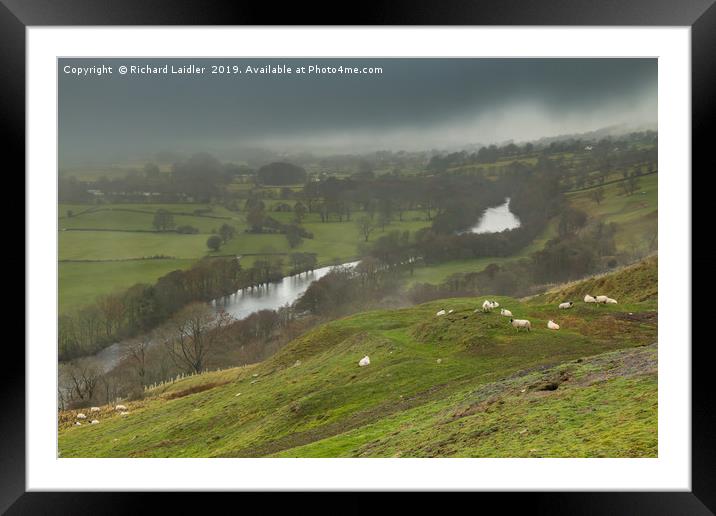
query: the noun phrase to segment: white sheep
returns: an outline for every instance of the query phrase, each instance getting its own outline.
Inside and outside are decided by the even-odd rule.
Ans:
[[[366,355],[366,356],[361,359],[358,364],[361,368],[370,364],[370,361],[369,356]]]
[[[446,314],[446,311],[443,309],[439,311],[436,314],[436,316],[442,316]]]
[[[607,296],[603,295],[597,295],[595,299],[596,303],[602,304],[606,304],[608,299],[609,299]]]
[[[129,412],[123,411],[124,412],[120,412],[120,416],[125,416],[129,414]]]
[[[448,311],[448,314],[452,314],[454,311],[455,310],[451,309]]]
[[[76,423],[75,421],[75,426],[82,426],[82,423],[78,421]]]
[[[101,410],[100,407],[98,407],[94,406],[90,408],[90,412],[99,412]]]
[[[92,420],[90,424],[95,425],[93,424],[98,424],[99,422],[99,421],[95,419],[93,420]]]
[[[485,312],[490,312],[495,308],[499,305],[498,304],[489,300],[485,300],[482,305],[482,311]]]
[[[568,309],[572,307],[573,306],[573,302],[569,301],[571,302],[564,302],[559,304],[558,307],[560,309]]]
[[[510,323],[518,332],[521,328],[525,328],[527,331],[531,331],[531,324],[529,320],[515,319],[510,319]]]
[[[115,410],[120,411],[127,411],[127,407],[124,405],[116,405]]]
[[[617,301],[615,299],[611,298],[607,298],[606,303],[609,304],[617,304]]]
[[[595,298],[590,295],[585,295],[584,300],[585,303],[595,303],[597,302]]]
[[[501,305],[496,301],[492,301],[492,307],[495,308],[499,307]]]
[[[559,330],[560,328],[561,327],[552,320],[549,320],[547,324],[548,329],[555,330]]]
[[[83,419],[83,420],[87,418],[87,416],[83,413],[78,413],[76,416],[77,419]]]
[[[502,308],[500,312],[501,315],[506,316],[512,317],[513,315],[511,311],[506,309]]]

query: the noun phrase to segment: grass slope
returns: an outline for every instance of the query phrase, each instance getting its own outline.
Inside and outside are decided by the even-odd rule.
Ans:
[[[599,205],[589,197],[594,188],[566,195],[571,205],[588,213],[590,218],[601,220],[607,223],[614,222],[618,224],[618,230],[614,240],[619,250],[629,251],[636,247],[644,246],[656,235],[658,224],[658,173],[639,178],[639,187],[634,195],[628,196],[622,194],[620,190],[620,182],[610,184],[603,187],[605,196],[603,201]]]
[[[144,400],[130,404],[130,414],[122,417],[105,408],[99,416],[100,425],[73,427],[74,411],[60,413],[59,447],[62,457],[104,457],[391,456],[542,456],[656,456],[656,354],[657,324],[656,303],[648,294],[655,287],[646,279],[633,284],[640,292],[618,305],[599,306],[582,304],[563,312],[549,299],[516,300],[505,297],[496,298],[517,316],[531,319],[534,331],[517,333],[499,313],[473,313],[483,299],[447,299],[405,309],[367,312],[327,323],[297,339],[261,364],[196,376],[154,391]],[[550,317],[563,326],[556,332],[545,329]],[[372,365],[360,369],[356,362],[367,353]],[[435,312],[443,307],[455,310],[451,315],[436,317]],[[644,267],[656,269],[655,259]]]

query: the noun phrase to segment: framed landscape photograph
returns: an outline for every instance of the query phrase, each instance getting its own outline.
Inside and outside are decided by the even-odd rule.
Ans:
[[[702,367],[691,344],[691,172],[712,101],[715,10],[708,2],[662,7],[648,23],[646,2],[634,1],[625,12],[598,12],[584,1],[579,15],[545,6],[529,18],[511,3],[510,23],[479,3],[427,15],[384,8],[362,26],[250,26],[266,19],[220,20],[222,9],[189,22],[176,10],[163,16],[151,7],[104,12],[78,1],[38,11],[27,5],[4,6],[8,121],[18,125],[16,151],[25,157],[27,266],[25,382],[17,387],[16,417],[7,417],[7,503],[17,514],[44,510],[45,504],[75,503],[46,491],[559,491],[539,500],[539,510],[575,513],[584,505],[597,513],[710,514],[713,507],[714,451],[708,438],[713,402],[691,388]],[[84,502],[100,511],[107,499],[96,493]],[[131,498],[122,496],[116,511],[130,511]]]

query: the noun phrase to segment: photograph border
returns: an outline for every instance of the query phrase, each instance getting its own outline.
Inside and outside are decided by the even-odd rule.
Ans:
[[[364,9],[350,21],[352,25],[687,25],[692,27],[692,165],[714,168],[714,159],[707,150],[708,127],[713,123],[715,61],[716,9],[711,0],[682,3],[639,0],[607,6],[588,1],[546,2],[526,8],[524,2],[451,2],[441,4],[422,2],[395,2],[379,8]],[[346,25],[346,19],[333,15],[316,15],[302,5],[279,14],[260,11],[254,8],[242,10],[219,4],[213,9],[202,8],[198,2],[163,2],[146,5],[131,0],[110,7],[108,2],[76,1],[39,2],[4,1],[0,8],[0,44],[3,70],[2,95],[7,151],[16,155],[16,163],[24,169],[25,111],[25,29],[29,26],[62,25],[280,25],[289,19],[315,25]],[[594,514],[621,512],[659,514],[680,513],[709,514],[716,505],[715,492],[716,453],[711,436],[716,420],[714,403],[706,384],[708,361],[705,349],[693,348],[692,492],[688,493],[533,493],[520,495],[507,504],[528,503],[534,508],[561,513],[571,513],[588,508]],[[86,510],[125,512],[147,498],[113,493],[25,493],[25,416],[24,353],[17,351],[18,355],[7,364],[0,453],[3,475],[0,493],[0,511],[12,506],[11,513],[68,512],[79,504]]]

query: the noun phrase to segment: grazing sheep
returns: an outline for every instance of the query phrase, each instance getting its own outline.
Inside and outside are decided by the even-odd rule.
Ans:
[[[129,412],[125,411],[121,412],[120,411],[120,416],[125,416],[129,414]]]
[[[448,314],[452,314],[454,311],[455,310],[451,309],[448,311]]]
[[[436,316],[442,316],[446,314],[446,311],[443,309],[439,311],[436,314]]]
[[[585,303],[595,303],[597,302],[595,298],[593,296],[589,295],[585,295],[584,300]]]
[[[617,304],[617,301],[615,299],[611,298],[607,298],[606,303],[609,304]]]
[[[366,356],[361,359],[358,364],[361,367],[366,366],[370,364],[370,361],[369,356],[366,355]]]
[[[559,330],[560,328],[560,326],[553,321],[551,320],[549,320],[547,324],[548,329],[555,330]]]
[[[116,405],[115,410],[120,411],[126,411],[127,409],[127,407],[123,405]]]
[[[99,412],[101,410],[100,407],[98,407],[94,406],[90,408],[90,412]]]
[[[93,424],[98,424],[99,422],[99,421],[95,419],[93,420],[92,420],[90,424],[95,425]]]
[[[513,315],[511,311],[506,309],[502,308],[500,312],[501,315],[506,316],[512,317]]]
[[[438,358],[436,362],[438,363],[436,364],[441,364],[442,360],[443,359]]]
[[[516,319],[510,319],[510,323],[518,332],[521,328],[525,328],[527,331],[531,331],[531,325],[530,321],[526,320]]]
[[[82,426],[82,423],[78,421],[76,423],[75,421],[75,426]]]
[[[573,306],[573,302],[569,301],[571,302],[564,302],[559,304],[558,307],[560,309],[568,309],[572,307]]]
[[[607,296],[603,295],[597,295],[595,299],[596,303],[602,304],[606,304],[608,299],[609,299]]]
[[[76,416],[77,419],[85,419],[88,417],[83,413],[78,413]]]
[[[485,300],[482,305],[482,311],[485,312],[490,312],[499,305],[497,302],[494,302],[489,300]]]

